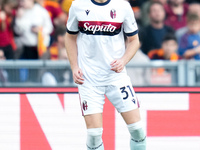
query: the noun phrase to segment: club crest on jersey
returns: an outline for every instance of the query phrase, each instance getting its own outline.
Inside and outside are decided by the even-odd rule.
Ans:
[[[116,11],[117,10],[113,9],[110,11],[110,15],[112,19],[116,18]]]
[[[84,111],[86,111],[88,107],[87,102],[88,101],[83,101],[82,106]]]

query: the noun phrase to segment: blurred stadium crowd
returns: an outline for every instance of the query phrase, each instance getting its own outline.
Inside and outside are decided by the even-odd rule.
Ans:
[[[0,48],[4,53],[6,59],[39,59],[48,58],[53,60],[58,59],[66,59],[66,56],[64,48],[64,43],[65,25],[67,20],[67,16],[72,0],[53,1],[53,0],[0,0],[1,5],[0,10]]]
[[[17,59],[35,60],[39,59],[50,60],[67,60],[67,56],[64,44],[64,37],[66,30],[65,26],[67,21],[69,9],[73,0],[0,0],[0,60]],[[138,24],[141,47],[132,61],[137,61],[148,62],[151,60],[163,60],[176,61],[184,59],[191,59],[200,60],[200,2],[195,0],[129,0],[135,15]],[[163,68],[161,68],[155,72],[163,72]],[[0,78],[3,76],[0,71]]]

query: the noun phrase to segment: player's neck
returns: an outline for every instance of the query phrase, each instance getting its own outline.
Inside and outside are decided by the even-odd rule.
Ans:
[[[93,0],[96,1],[98,3],[104,3],[109,0]]]

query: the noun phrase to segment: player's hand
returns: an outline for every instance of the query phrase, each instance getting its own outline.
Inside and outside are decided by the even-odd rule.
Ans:
[[[84,82],[82,70],[78,67],[74,69],[73,69],[72,73],[73,71],[73,79],[76,84],[78,84],[82,85]]]
[[[117,59],[113,61],[112,61],[110,65],[111,65],[111,70],[115,71],[116,73],[120,73],[124,68],[125,64],[123,60],[121,59]]]

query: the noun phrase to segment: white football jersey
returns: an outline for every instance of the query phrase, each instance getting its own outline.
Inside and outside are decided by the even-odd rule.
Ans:
[[[78,54],[78,66],[82,69],[85,81],[84,85],[85,84],[89,83],[95,86],[102,86],[109,85],[115,82],[120,79],[124,75],[126,75],[126,71],[125,67],[121,73],[117,73],[111,70],[110,64],[113,60],[121,58],[125,52],[125,48],[124,33],[128,36],[132,36],[138,33],[138,30],[133,11],[129,3],[123,0],[109,0],[104,3],[98,3],[93,0],[75,0],[72,4],[69,12],[69,16],[67,24],[67,32],[70,34],[78,34],[77,40]]]

